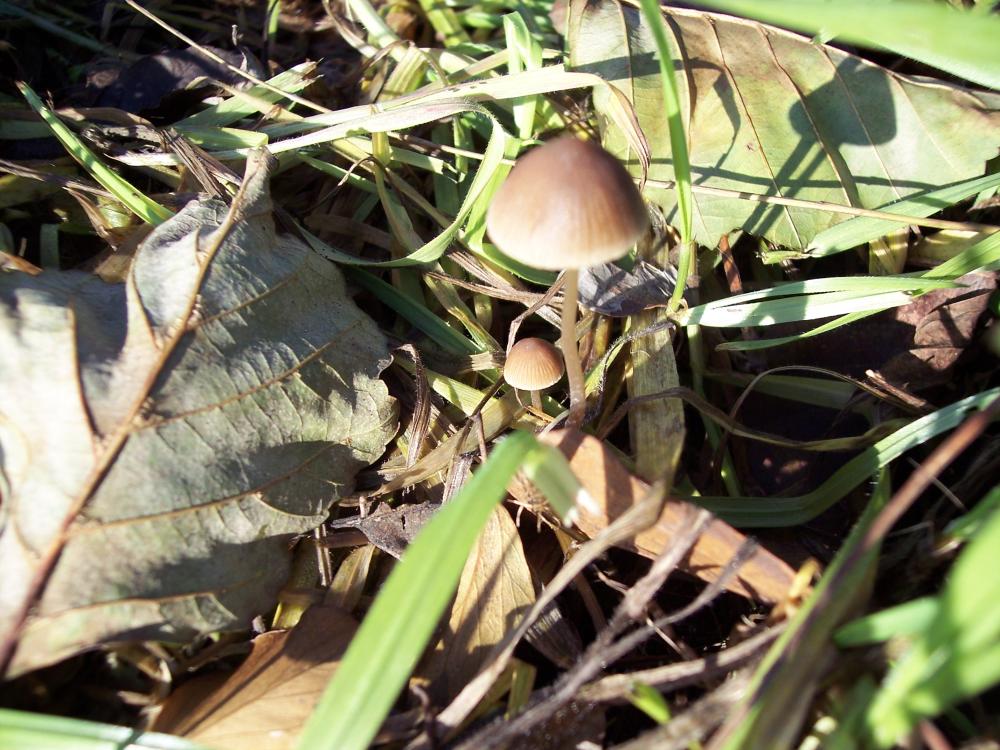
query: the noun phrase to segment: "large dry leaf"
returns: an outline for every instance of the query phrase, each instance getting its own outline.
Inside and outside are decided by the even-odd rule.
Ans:
[[[430,679],[432,696],[443,704],[456,695],[479,671],[494,646],[508,634],[536,599],[530,572],[516,526],[505,508],[497,506],[480,534],[464,568],[443,636],[428,658],[423,674]]]
[[[581,505],[576,526],[587,535],[593,537],[644,497],[650,488],[648,484],[629,473],[606,445],[596,438],[574,430],[556,430],[541,436],[542,440],[555,446],[565,454],[579,481],[595,501],[597,510]],[[771,602],[781,601],[787,594],[795,574],[784,561],[759,546],[726,587],[734,593]],[[722,520],[714,519],[680,565],[680,569],[708,581],[714,581],[747,538]],[[621,545],[648,558],[656,558],[676,539],[687,516],[684,501],[669,499],[655,524]],[[536,501],[527,483],[513,482],[509,489],[518,500],[531,504]]]
[[[231,675],[215,674],[198,677],[184,684],[170,695],[154,725],[154,730],[184,736],[200,744],[219,749],[292,750],[301,730],[331,678],[357,627],[356,622],[336,607],[318,605],[309,608],[293,630],[264,633],[254,640],[249,657]]]
[[[873,208],[900,198],[980,175],[1000,146],[1000,114],[989,109],[996,99],[937,81],[900,75],[830,46],[756,22],[696,11],[671,8],[664,10],[684,113],[695,185]],[[574,0],[569,33],[571,60],[576,69],[596,73],[621,90],[632,103],[651,150],[650,179],[673,180],[670,143],[652,37],[636,8],[610,0]],[[713,248],[722,234],[738,228],[790,248],[805,249],[817,233],[849,217],[810,209],[773,206],[695,192],[693,213],[695,240]],[[625,137],[614,128],[605,128],[606,145],[638,169],[640,160],[630,155]],[[673,190],[646,190],[671,216],[675,209]],[[595,88],[594,101],[599,112],[607,112],[609,95]]]
[[[351,489],[354,474],[382,452],[394,425],[393,403],[378,375],[389,359],[386,344],[376,325],[347,298],[340,272],[296,240],[275,236],[263,159],[250,159],[244,187],[232,210],[217,200],[194,202],[151,234],[138,251],[126,284],[108,284],[80,272],[0,275],[0,477],[3,516],[0,528],[0,661],[12,676],[110,640],[147,639],[182,641],[199,633],[248,625],[253,616],[269,609],[288,572],[290,537],[319,525],[332,501]]]

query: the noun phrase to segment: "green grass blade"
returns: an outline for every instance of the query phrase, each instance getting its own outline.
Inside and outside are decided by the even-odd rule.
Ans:
[[[418,304],[381,279],[367,272],[348,267],[344,269],[345,275],[353,282],[371,292],[381,301],[430,337],[443,348],[457,354],[474,354],[486,351],[446,324],[426,308]]]
[[[425,648],[453,594],[472,545],[491,512],[504,496],[510,479],[538,444],[531,433],[517,432],[501,442],[455,498],[440,509],[416,537],[386,581],[352,641],[338,669],[323,694],[300,739],[297,750],[362,750],[369,746]]]
[[[924,277],[887,276],[881,277],[857,276],[810,279],[805,281],[782,284],[766,289],[729,297],[691,308],[681,318],[681,323],[723,327],[737,327],[773,324],[828,317],[838,314],[880,310],[912,301],[911,293],[922,293],[935,288],[951,288],[959,286],[950,279],[939,277],[932,279]]]
[[[1000,231],[987,237],[934,268],[927,271],[918,277],[878,277],[885,280],[909,278],[922,284],[928,280],[947,279],[954,280],[968,273],[979,270],[1000,261]],[[727,342],[717,346],[719,350],[739,351],[760,350],[789,343],[822,334],[877,313],[884,309],[873,305],[872,309],[847,314],[802,333],[780,338]],[[737,298],[728,298],[717,304],[723,305]],[[857,277],[863,280],[874,280],[867,277]],[[809,283],[821,282],[825,280],[813,280]],[[781,290],[783,286],[773,288]]]
[[[155,225],[165,221],[174,215],[171,211],[151,200],[116,173],[103,164],[98,158],[42,101],[26,83],[17,82],[18,88],[31,107],[35,110],[73,158],[99,183],[135,214],[148,223]]]
[[[918,419],[881,440],[861,453],[846,464],[814,491],[802,496],[773,498],[747,497],[697,497],[690,500],[704,506],[735,526],[742,527],[781,527],[792,526],[807,522],[840,500],[850,491],[907,451],[957,426],[963,421],[969,412],[982,409],[1000,394],[999,387],[966,398]]]
[[[987,495],[978,502],[972,510],[951,522],[945,529],[945,535],[948,540],[955,540],[966,541],[976,534],[1000,506],[1000,485],[992,489]]]
[[[577,505],[589,505],[596,512],[595,502],[579,482],[564,454],[554,446],[540,444],[523,462],[522,469],[525,477],[535,485],[559,516],[565,525],[570,526],[578,519]]]
[[[141,732],[129,727],[105,724],[57,716],[32,713],[0,708],[0,748],[22,750],[207,750],[201,745],[197,745],[181,738],[159,733]]]
[[[939,602],[936,597],[921,597],[858,619],[844,625],[835,633],[834,640],[839,647],[845,648],[882,643],[894,637],[914,635],[925,629],[938,614]]]
[[[538,69],[542,67],[542,49],[531,33],[523,17],[517,13],[511,13],[504,16],[502,21],[506,44],[508,51],[508,68],[510,73],[515,74],[527,69]],[[534,137],[534,121],[538,99],[535,95],[514,101],[513,112],[518,138],[522,140],[528,140]]]
[[[816,257],[826,256],[844,251],[879,238],[901,226],[898,222],[862,216],[856,216],[822,231],[814,237],[808,248],[809,255]],[[909,216],[924,218],[967,198],[986,190],[1000,186],[1000,173],[976,178],[920,195],[911,197],[879,207],[882,211]]]
[[[627,697],[632,704],[648,716],[658,724],[663,725],[667,724],[671,718],[671,714],[668,703],[662,694],[654,688],[644,683],[636,682]]]
[[[641,0],[642,14],[652,33],[657,49],[665,117],[668,123],[673,167],[680,236],[681,254],[678,264],[677,284],[670,300],[670,309],[676,309],[682,298],[688,275],[693,271],[696,260],[695,249],[691,241],[692,229],[693,199],[691,189],[691,174],[686,131],[681,103],[674,71],[674,58],[667,35],[667,28],[658,0]]]
[[[26,10],[4,0],[0,0],[0,14],[11,16],[25,20],[42,30],[52,34],[71,43],[109,57],[133,62],[140,59],[140,55],[103,44],[92,38],[78,33],[50,21],[44,17]]]
[[[839,0],[835,3],[819,0],[701,0],[700,5],[801,31],[868,47],[883,48],[914,59],[987,87],[1000,89],[1000,57],[997,53],[997,41],[1000,37],[1000,20],[997,16],[965,11],[943,2],[888,2],[884,0]]]
[[[905,291],[897,291],[872,294],[862,291],[817,293],[748,304],[734,304],[709,308],[691,308],[683,323],[717,327],[732,327],[765,326],[824,318],[868,311],[878,311],[907,304],[913,301],[913,296]]]
[[[365,260],[347,254],[323,244],[322,254],[339,264],[372,267],[398,268],[433,263],[442,256],[457,236],[461,227],[466,220],[492,180],[503,159],[508,137],[499,123],[494,120],[492,132],[484,156],[462,204],[459,212],[454,219],[441,233],[425,244],[402,258],[382,262]],[[311,238],[310,244],[321,242],[316,238]]]
[[[936,716],[959,701],[973,696],[1000,682],[1000,576],[996,576],[996,552],[1000,547],[1000,513],[995,512],[988,522],[968,545],[954,564],[939,600],[936,615],[905,655],[893,666],[870,704],[866,719],[867,727],[877,746],[885,748],[893,746],[923,718]]]
[[[245,91],[240,91],[219,103],[177,122],[174,126],[181,132],[188,128],[217,127],[225,126],[259,112],[263,113],[282,100],[281,96],[273,90],[256,85]],[[271,86],[291,94],[297,94],[307,87],[313,80],[310,75],[316,67],[315,62],[303,62],[267,80]]]
[[[743,718],[722,741],[715,743],[723,750],[745,750],[768,747],[782,748],[791,747],[803,717],[803,708],[809,704],[819,678],[815,665],[826,657],[832,632],[852,609],[864,603],[879,557],[879,545],[874,546],[863,555],[855,558],[866,532],[890,498],[891,490],[887,472],[882,472],[866,507],[809,598],[792,618],[786,630],[770,649],[755,672],[743,702]]]

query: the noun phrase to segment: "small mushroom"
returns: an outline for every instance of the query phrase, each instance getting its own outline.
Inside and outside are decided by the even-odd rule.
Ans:
[[[504,378],[513,388],[530,391],[532,404],[539,412],[543,411],[540,396],[540,391],[553,385],[562,377],[564,371],[563,360],[557,348],[547,341],[539,338],[523,338],[513,345],[508,353],[503,372]]]
[[[647,229],[649,220],[641,195],[628,173],[618,160],[597,144],[570,136],[562,136],[535,149],[520,158],[495,196],[487,213],[487,228],[491,239],[504,254],[534,268],[564,271],[564,294],[561,341],[570,391],[570,409],[567,426],[578,428],[584,420],[586,403],[583,374],[575,334],[578,294],[578,269],[613,261],[622,257]]]

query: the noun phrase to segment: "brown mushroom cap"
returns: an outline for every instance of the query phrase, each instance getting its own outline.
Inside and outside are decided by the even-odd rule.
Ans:
[[[535,149],[520,158],[494,197],[487,214],[487,227],[490,239],[506,255],[534,268],[556,270],[587,267],[613,261],[625,254],[648,227],[648,215],[639,192],[628,173],[618,160],[597,144],[570,136],[562,136]]]
[[[532,391],[544,389],[556,383],[562,376],[564,371],[563,358],[558,349],[550,342],[537,338],[524,338],[515,343],[508,354],[503,372],[505,380],[514,388]]]

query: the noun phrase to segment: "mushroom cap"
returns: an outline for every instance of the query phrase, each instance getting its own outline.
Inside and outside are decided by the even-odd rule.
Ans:
[[[555,270],[587,267],[613,261],[624,255],[648,227],[649,218],[640,193],[623,165],[598,144],[568,136],[561,136],[534,149],[519,159],[495,195],[487,213],[487,227],[490,239],[504,254],[533,268]]]
[[[507,356],[503,371],[504,379],[514,388],[531,391],[544,389],[556,383],[563,376],[564,366],[562,354],[552,343],[539,338],[524,338],[515,343]]]

